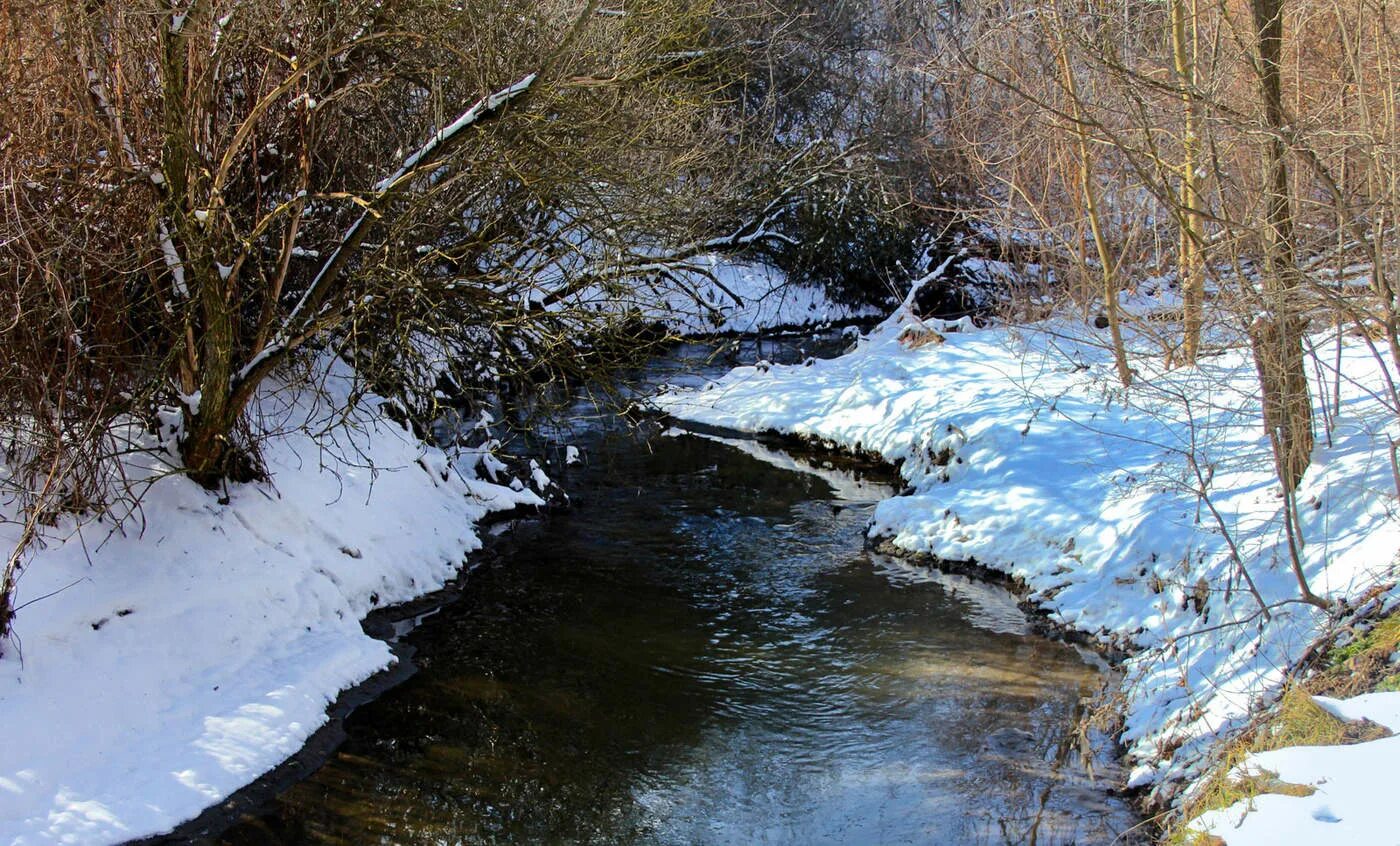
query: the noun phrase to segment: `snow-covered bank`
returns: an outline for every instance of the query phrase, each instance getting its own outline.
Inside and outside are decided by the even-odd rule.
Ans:
[[[1113,382],[1111,361],[1100,344],[1084,342],[1085,326],[1060,323],[976,330],[969,322],[920,326],[897,314],[839,358],[803,366],[739,368],[706,389],[674,391],[657,398],[658,407],[679,419],[744,431],[778,430],[872,452],[898,463],[912,490],[877,507],[871,532],[904,550],[950,560],[971,560],[1022,579],[1036,602],[1057,622],[1135,648],[1124,684],[1125,734],[1135,785],[1175,784],[1203,773],[1213,741],[1247,721],[1254,707],[1276,693],[1287,669],[1322,632],[1327,619],[1320,610],[1298,602],[1279,495],[1260,418],[1254,370],[1245,349],[1227,349],[1191,370],[1164,370],[1158,358],[1138,357],[1139,385],[1126,393]],[[1366,345],[1346,340],[1341,350],[1340,409],[1298,493],[1302,534],[1301,563],[1314,591],[1349,600],[1394,581],[1400,530],[1386,438],[1400,436],[1395,413],[1384,404],[1381,365]],[[1270,610],[1266,620],[1230,552],[1234,545]],[[1315,396],[1330,396],[1338,374],[1328,372],[1332,347],[1319,367],[1328,385]],[[1395,605],[1394,589],[1376,600]],[[922,333],[939,328],[947,342]]]
[[[762,263],[735,260],[712,253],[695,258],[692,263],[698,270],[687,277],[689,283],[685,289],[676,288],[660,291],[660,299],[643,303],[643,312],[664,324],[671,331],[684,337],[717,334],[751,334],[780,328],[797,329],[879,317],[884,311],[873,306],[837,303],[824,289],[788,283],[782,271]]]
[[[1340,719],[1351,720],[1369,719],[1397,734],[1357,745],[1292,747],[1251,755],[1236,770],[1245,775],[1270,775],[1285,783],[1313,790],[1310,795],[1264,794],[1200,816],[1191,827],[1223,838],[1229,846],[1308,846],[1333,843],[1355,846],[1397,843],[1394,813],[1395,767],[1400,757],[1400,692],[1370,693],[1342,701],[1318,696],[1317,701]]]
[[[15,637],[0,665],[0,843],[112,843],[168,830],[249,783],[294,753],[323,722],[336,695],[393,662],[388,645],[364,634],[359,622],[371,609],[415,598],[441,587],[481,543],[473,524],[491,512],[542,502],[531,490],[480,480],[481,452],[447,456],[375,413],[372,397],[355,407],[350,427],[303,395],[290,405],[266,397],[260,413],[283,421],[287,434],[268,441],[264,454],[272,482],[229,487],[226,501],[175,474],[156,479],[145,492],[139,512],[115,531],[111,519],[81,525],[70,517],[46,531],[20,582]],[[149,457],[128,472],[155,478],[170,469]],[[18,534],[13,514],[5,515],[0,541],[11,546]],[[338,397],[347,393],[333,378],[327,386]],[[325,433],[316,440],[303,429]]]
[[[138,447],[123,469],[140,491],[140,507],[123,521],[66,516],[42,531],[19,583],[14,641],[4,645],[0,668],[0,843],[112,843],[167,831],[257,779],[295,753],[326,720],[327,707],[341,693],[392,664],[390,646],[363,633],[360,622],[369,611],[414,599],[441,588],[481,544],[475,525],[488,514],[544,502],[531,488],[549,484],[537,469],[515,483],[487,453],[468,450],[447,456],[380,414],[374,396],[358,400],[347,419],[339,414],[351,394],[350,373],[335,371],[318,383],[324,395],[286,389],[263,396],[256,414],[275,434],[261,448],[271,481],[208,492],[176,473],[178,458],[139,426],[124,434]],[[704,305],[680,290],[654,292],[634,305],[678,334],[751,333],[783,326],[816,326],[870,315],[869,310],[837,305],[822,291],[786,285],[781,273],[764,266],[701,256],[706,275],[695,288]],[[21,533],[21,513],[0,504],[0,544],[11,550]],[[613,297],[605,307],[627,309]]]

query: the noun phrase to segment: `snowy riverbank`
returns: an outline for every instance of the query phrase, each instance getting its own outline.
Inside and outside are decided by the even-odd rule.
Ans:
[[[371,611],[432,593],[457,574],[467,555],[482,546],[476,524],[491,513],[542,503],[536,478],[511,479],[484,450],[443,453],[382,416],[374,397],[359,400],[348,420],[337,417],[350,391],[348,374],[341,372],[324,380],[325,396],[286,391],[265,398],[258,412],[279,431],[262,449],[270,481],[210,493],[177,474],[178,460],[148,433],[132,429],[138,451],[124,469],[141,492],[141,507],[120,523],[67,516],[41,531],[19,585],[15,636],[0,659],[0,724],[8,727],[0,755],[0,843],[112,843],[167,831],[255,780],[298,751],[321,724],[338,694],[388,667],[395,661],[388,645],[365,634],[359,622]],[[676,292],[648,312],[678,334],[761,331],[777,326],[814,326],[870,313],[833,303],[820,291],[789,286],[770,268],[702,257],[717,283],[699,285],[701,304]],[[11,504],[0,517],[0,541],[10,550],[20,536],[20,516]]]
[[[0,843],[109,843],[166,831],[241,788],[294,753],[326,719],[326,708],[340,693],[393,663],[389,645],[364,634],[359,621],[371,610],[431,593],[457,573],[466,555],[482,545],[474,523],[492,512],[542,502],[529,488],[486,482],[481,453],[465,452],[450,459],[375,412],[372,397],[354,407],[353,426],[337,425],[318,441],[302,430],[321,431],[336,421],[332,410],[302,396],[286,407],[267,397],[260,411],[281,421],[288,434],[269,440],[264,452],[271,483],[229,486],[226,500],[169,471],[153,456],[127,470],[151,480],[137,513],[115,530],[111,518],[81,525],[67,517],[48,530],[21,579],[14,641],[0,662],[0,724],[6,727],[0,754]],[[12,546],[18,528],[9,514],[0,539]],[[342,398],[345,386],[332,376],[326,387]]]
[[[1213,745],[1277,692],[1286,671],[1324,631],[1326,616],[1298,601],[1268,446],[1260,426],[1254,371],[1245,350],[1227,348],[1192,370],[1164,370],[1158,358],[1138,357],[1139,385],[1126,393],[1112,381],[1112,363],[1100,345],[1083,342],[1084,325],[1058,322],[977,330],[970,323],[921,325],[902,313],[885,322],[841,358],[798,366],[744,366],[701,390],[676,390],[657,399],[659,408],[679,419],[742,431],[779,430],[878,454],[900,466],[911,490],[878,506],[870,532],[905,551],[951,560],[972,560],[1020,579],[1053,621],[1132,648],[1122,692],[1133,784],[1166,792],[1203,773]],[[1321,437],[1312,468],[1299,491],[1303,569],[1315,592],[1353,601],[1395,581],[1400,529],[1386,438],[1400,436],[1395,415],[1384,403],[1381,365],[1365,344],[1346,339],[1341,347],[1340,381],[1324,362],[1315,396],[1341,395],[1329,442]],[[1231,555],[1233,544],[1271,611],[1266,620]],[[1393,588],[1372,600],[1394,606],[1400,597]],[[921,332],[941,330],[944,344]],[[1208,503],[1197,496],[1205,480]]]
[[[660,297],[638,303],[642,312],[665,325],[669,331],[682,336],[700,336],[716,334],[751,334],[779,329],[795,330],[853,321],[878,319],[886,311],[874,306],[837,303],[821,288],[786,283],[782,271],[760,262],[735,261],[715,254],[705,254],[691,262],[700,272],[691,273],[684,289],[676,287],[660,291]]]

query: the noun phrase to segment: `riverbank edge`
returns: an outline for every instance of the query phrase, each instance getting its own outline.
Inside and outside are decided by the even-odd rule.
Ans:
[[[132,479],[150,478],[136,513],[110,517],[67,516],[29,563],[24,586],[35,609],[22,613],[16,646],[0,665],[0,721],[35,728],[12,735],[0,760],[0,841],[19,844],[181,842],[195,838],[218,817],[249,808],[297,779],[336,746],[343,717],[412,674],[411,654],[391,643],[407,621],[451,600],[464,574],[490,558],[505,532],[491,530],[567,501],[528,457],[489,458],[487,448],[446,451],[425,444],[368,399],[360,398],[328,446],[310,435],[352,379],[330,367],[323,394],[285,392],[267,402],[288,428],[264,445],[272,480],[209,493],[178,474],[136,462],[169,460],[156,450],[133,453]]]
[[[866,548],[877,553],[951,574],[968,576],[1003,587],[1013,594],[1036,634],[1093,650],[1115,667],[1139,651],[1110,633],[1092,633],[1055,620],[1046,608],[1030,599],[1032,591],[1023,578],[999,569],[982,565],[974,559],[952,560],[899,547],[890,536],[866,537]],[[851,448],[820,437],[769,429],[753,433],[694,423],[664,413],[652,415],[661,425],[698,433],[752,439],[797,456],[833,457],[848,462],[855,462],[899,480],[902,461],[889,461],[879,454],[868,450]]]
[[[1153,843],[1174,843],[1189,820],[1177,820],[1169,825],[1174,810],[1171,797],[1163,797],[1148,786],[1129,787],[1123,777],[1131,763],[1121,739],[1124,715],[1118,693],[1126,661],[1144,652],[1120,633],[1087,630],[1056,619],[1050,609],[1032,598],[1033,589],[1021,576],[971,560],[949,559],[899,546],[891,535],[868,535],[865,547],[876,553],[943,573],[963,576],[1001,587],[1014,596],[1035,635],[1088,649],[1103,658],[1113,674],[1097,698],[1096,705],[1083,719],[1107,730],[1111,744],[1109,750],[1121,768],[1119,780],[1105,793],[1127,800],[1142,819]],[[769,428],[751,432],[689,421],[658,410],[650,415],[662,425],[703,434],[752,439],[792,454],[855,461],[899,479],[902,460],[889,461],[878,452],[849,446],[823,437]],[[1285,685],[1295,685],[1316,673],[1333,647],[1331,635],[1312,642],[1288,670]],[[1220,759],[1243,735],[1268,722],[1274,715],[1266,708],[1240,734],[1229,733],[1216,737],[1205,753],[1210,760]],[[1355,608],[1352,623],[1375,622],[1391,617],[1400,618],[1400,608],[1383,613],[1374,601]],[[904,488],[896,497],[911,493],[913,488]],[[1391,585],[1379,591],[1383,593],[1395,586]]]
[[[117,846],[169,846],[211,839],[270,805],[276,797],[313,775],[333,757],[346,738],[344,723],[354,712],[411,679],[418,672],[413,660],[416,649],[401,640],[423,619],[459,601],[473,572],[508,556],[529,533],[529,528],[571,508],[565,491],[552,487],[540,505],[522,505],[488,513],[470,524],[482,547],[466,553],[455,574],[438,588],[399,602],[370,610],[359,622],[363,633],[387,645],[395,660],[359,683],[340,690],[325,709],[326,722],[306,738],[301,748],[255,779],[166,832],[119,841]],[[818,331],[840,332],[848,327],[868,327],[873,321],[872,316],[851,316],[813,324],[783,323],[759,331],[725,330],[695,334],[677,334],[671,344],[698,343],[717,345],[745,341],[778,340],[809,336]],[[505,474],[512,477],[529,478],[528,457],[509,462]]]
[[[508,557],[528,529],[571,507],[566,501],[552,500],[537,506],[522,505],[486,515],[473,524],[483,545],[466,555],[456,575],[436,590],[372,611],[359,621],[365,634],[386,644],[396,660],[356,685],[341,690],[326,709],[326,722],[309,737],[298,751],[250,783],[168,832],[120,842],[117,846],[174,846],[213,839],[248,817],[255,817],[285,792],[310,777],[331,760],[348,736],[343,724],[358,709],[372,703],[414,677],[419,670],[413,660],[417,650],[402,640],[423,620],[460,601],[472,572]]]
[[[974,566],[1006,585],[1007,573],[1022,577],[1019,593],[1051,618],[1040,622],[1067,637],[1115,647],[1125,679],[1111,695],[1124,727],[1116,733],[1132,768],[1127,782],[1154,795],[1153,808],[1173,808],[1220,760],[1221,740],[1250,725],[1275,700],[1308,645],[1337,632],[1334,620],[1298,602],[1288,567],[1272,565],[1297,552],[1307,580],[1345,602],[1400,574],[1389,466],[1373,459],[1387,434],[1399,436],[1393,416],[1367,387],[1387,379],[1381,355],[1343,337],[1320,333],[1312,342],[1337,345],[1338,357],[1313,380],[1341,386],[1341,404],[1301,490],[1310,507],[1298,516],[1311,545],[1287,548],[1258,420],[1257,375],[1245,350],[1231,345],[1195,369],[1173,369],[1151,355],[1150,339],[1133,339],[1143,393],[1114,388],[1111,361],[1074,315],[986,327],[915,318],[902,310],[856,340],[846,355],[803,368],[750,364],[703,385],[677,385],[652,401],[657,413],[732,431],[793,433],[810,446],[849,448],[900,463],[905,489],[877,505],[868,534],[946,568]],[[1208,505],[1229,522],[1214,527],[1174,460],[1186,442],[1212,470]],[[1242,587],[1240,568],[1254,577],[1250,592]],[[1244,563],[1229,555],[1231,547],[1248,551]],[[1261,619],[1250,599],[1266,606]]]
[[[981,564],[974,559],[962,560],[945,559],[928,553],[908,550],[896,545],[891,536],[865,537],[866,548],[876,553],[948,574],[964,576],[1001,587],[1014,596],[1034,635],[1088,649],[1103,658],[1117,678],[1125,661],[1141,651],[1111,633],[1095,633],[1056,620],[1047,608],[1031,599],[1032,590],[1025,580],[1015,574]],[[659,412],[652,415],[659,423],[686,431],[754,439],[792,454],[831,457],[858,462],[900,479],[901,461],[890,461],[874,451],[849,447],[824,438],[772,429],[750,432],[690,422],[669,414]],[[1114,786],[1108,793],[1129,799],[1143,819],[1151,824],[1154,838],[1161,833],[1155,822],[1169,807],[1152,799],[1147,788],[1129,788],[1124,781]],[[1119,764],[1128,764],[1125,751],[1118,736],[1122,725],[1112,727],[1112,753]],[[1114,709],[1112,717],[1121,722],[1121,713]]]
[[[1161,843],[1166,831],[1162,823],[1171,809],[1170,804],[1154,797],[1149,787],[1128,787],[1125,778],[1131,763],[1121,739],[1124,715],[1114,696],[1123,677],[1124,663],[1138,651],[1121,645],[1114,639],[1105,640],[1084,630],[1056,621],[1046,608],[1030,599],[1031,589],[1021,577],[969,560],[946,560],[927,553],[910,551],[900,547],[889,537],[867,537],[867,547],[880,554],[944,573],[963,576],[1001,587],[1014,596],[1032,631],[1037,636],[1088,649],[1102,657],[1111,672],[1104,687],[1095,697],[1094,704],[1081,718],[1081,728],[1097,727],[1105,728],[1110,745],[1108,750],[1120,768],[1115,783],[1105,789],[1105,794],[1127,800],[1139,817],[1154,843]],[[1228,743],[1222,739],[1216,748],[1223,748]]]

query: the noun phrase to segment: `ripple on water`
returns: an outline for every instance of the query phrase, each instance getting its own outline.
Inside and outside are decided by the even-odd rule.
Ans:
[[[861,551],[867,511],[838,497],[878,499],[888,491],[829,460],[819,468],[750,442],[676,435],[639,444],[595,426],[577,437],[590,461],[564,478],[579,507],[542,527],[507,559],[472,572],[461,598],[406,638],[418,651],[419,675],[352,716],[347,741],[328,765],[222,836],[222,843],[583,844],[1101,844],[1135,824],[1133,814],[1080,766],[1075,720],[1100,677],[1072,648],[1032,636],[1013,598],[998,588]]]

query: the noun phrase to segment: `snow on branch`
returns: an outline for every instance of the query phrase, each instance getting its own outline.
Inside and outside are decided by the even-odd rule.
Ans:
[[[421,165],[435,161],[439,150],[461,132],[475,125],[507,104],[528,92],[538,78],[537,73],[531,73],[510,86],[477,101],[451,124],[435,133],[429,141],[405,159],[402,165],[395,173],[376,184],[375,191],[382,193],[387,192],[398,182],[408,176]]]
[[[819,142],[810,142],[786,160],[778,171],[778,179],[791,179],[763,208],[739,223],[727,234],[675,246],[661,253],[641,253],[629,250],[624,262],[608,267],[584,272],[533,303],[534,308],[548,308],[596,282],[622,277],[689,269],[690,260],[706,253],[734,251],[766,241],[776,241],[796,247],[796,240],[772,227],[778,217],[802,191],[816,184],[829,175],[833,164],[849,155],[849,149],[817,165],[805,178],[797,179],[794,172],[810,158]],[[721,289],[739,305],[744,305],[737,295],[720,285]],[[674,273],[667,273],[674,279]]]
[[[160,171],[144,163],[111,102],[108,89],[85,55],[79,54],[79,60],[83,65],[89,93],[97,110],[109,124],[130,167],[148,180],[158,189],[162,189],[167,182]],[[171,275],[173,289],[176,295],[183,299],[188,297],[188,289],[185,277],[185,265],[174,240],[167,220],[162,216],[156,223],[163,260]]]
[[[374,185],[375,196],[368,202],[360,215],[342,236],[286,319],[270,344],[254,356],[234,377],[235,383],[241,382],[266,365],[268,360],[283,353],[302,324],[314,322],[317,312],[334,282],[366,236],[381,207],[400,192],[416,173],[437,163],[447,156],[467,131],[503,114],[508,106],[526,96],[540,77],[532,72],[513,83],[476,101],[450,124],[434,133],[429,140],[406,158],[395,172]]]

